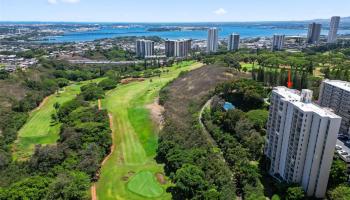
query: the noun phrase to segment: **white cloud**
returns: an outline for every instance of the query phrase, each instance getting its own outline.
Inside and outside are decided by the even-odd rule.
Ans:
[[[57,0],[48,0],[48,3],[51,4],[57,4]]]
[[[48,0],[48,3],[54,5],[54,4],[58,4],[59,2],[62,3],[70,3],[71,4],[78,3],[81,1],[79,0]]]
[[[225,9],[221,8],[218,9],[213,12],[217,15],[223,15],[227,14],[227,11]]]

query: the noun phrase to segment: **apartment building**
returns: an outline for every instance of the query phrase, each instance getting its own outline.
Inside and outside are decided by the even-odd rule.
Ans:
[[[319,42],[320,38],[321,30],[322,26],[321,24],[313,23],[311,24],[309,24],[307,38],[307,42],[310,44],[317,44]]]
[[[218,29],[216,28],[210,28],[208,31],[207,48],[207,53],[213,53],[217,52],[218,48]]]
[[[265,148],[265,154],[270,160],[270,166],[269,173],[276,178],[287,182],[300,184],[308,196],[314,196],[318,198],[323,198],[326,192],[329,175],[332,162],[339,129],[342,118],[335,114],[329,109],[324,108],[312,103],[312,90],[303,90],[301,92],[283,87],[275,87],[272,92],[268,123],[267,124],[267,142]]]
[[[345,81],[335,80],[331,80],[325,79],[322,83],[320,87],[320,92],[318,102],[320,106],[325,107],[331,108],[335,113],[341,117],[342,117],[341,128],[340,126],[339,134],[346,135],[350,138],[350,83]]]
[[[337,39],[337,34],[340,22],[340,17],[338,16],[333,16],[331,19],[329,32],[327,40],[327,43],[335,43]]]
[[[273,38],[271,48],[272,51],[278,51],[283,49],[284,45],[285,35],[274,35]]]
[[[231,34],[228,39],[228,51],[235,51],[239,49],[240,37],[240,35],[238,34]]]
[[[166,40],[165,43],[165,53],[167,57],[186,57],[190,54],[191,48],[192,40],[187,40]]]
[[[137,40],[136,43],[135,48],[136,46],[135,53],[136,51],[136,56],[140,58],[144,58],[146,57],[153,56],[154,54],[154,42],[149,40]]]

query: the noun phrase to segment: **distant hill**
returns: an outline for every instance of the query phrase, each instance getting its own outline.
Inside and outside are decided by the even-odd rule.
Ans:
[[[326,23],[330,22],[330,18],[328,19],[320,19],[308,20],[306,21],[311,21],[321,23]],[[348,17],[341,17],[341,22],[344,23],[342,22],[350,23],[350,16]]]

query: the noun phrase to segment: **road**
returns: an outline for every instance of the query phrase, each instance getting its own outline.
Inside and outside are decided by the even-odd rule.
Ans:
[[[204,105],[201,109],[200,111],[198,121],[199,119],[199,123],[204,134],[205,133],[206,134],[209,144],[210,142],[213,146],[217,147],[217,144],[215,140],[213,139],[211,135],[207,130],[205,126],[202,121],[202,116],[205,109],[211,104],[213,97],[209,99]]]
[[[106,64],[123,65],[127,65],[143,63],[145,61],[116,61],[100,60],[97,61],[93,60],[68,60],[69,63],[76,64]]]

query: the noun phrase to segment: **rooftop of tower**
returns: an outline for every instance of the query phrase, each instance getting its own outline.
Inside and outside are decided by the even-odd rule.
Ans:
[[[330,110],[329,108],[320,107],[320,106],[314,103],[306,103],[302,101],[302,99],[301,94],[299,90],[291,89],[288,88],[284,86],[278,86],[273,89],[273,91],[283,97],[284,100],[288,101],[304,112],[312,112],[319,115],[323,117],[336,118],[341,118]]]
[[[350,82],[343,81],[339,80],[331,80],[327,79],[323,81],[328,84],[339,88],[343,90],[348,91],[350,92]]]

